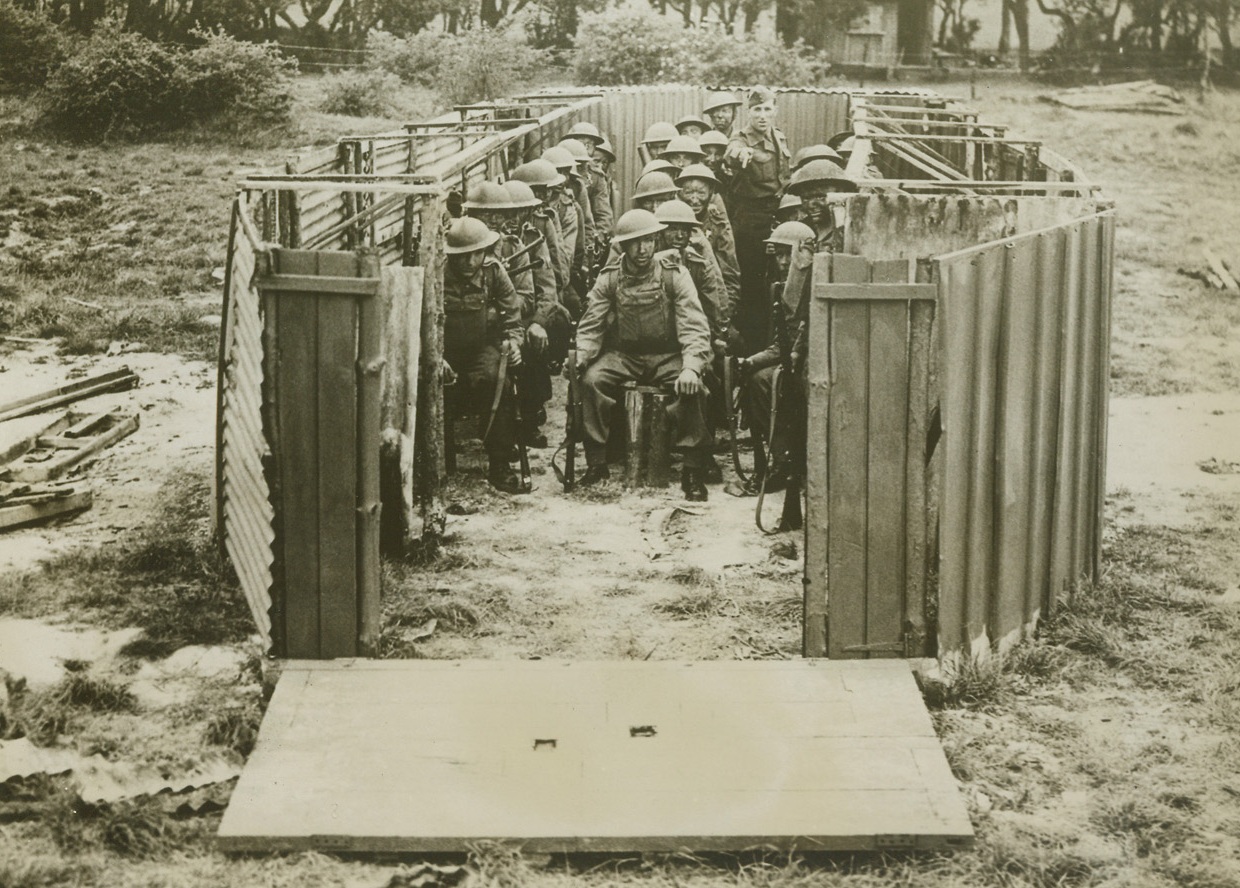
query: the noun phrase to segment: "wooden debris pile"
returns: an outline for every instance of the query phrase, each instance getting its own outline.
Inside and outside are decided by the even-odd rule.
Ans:
[[[1098,111],[1119,111],[1183,116],[1188,113],[1183,96],[1174,89],[1151,80],[1144,80],[1099,86],[1087,86],[1061,90],[1040,96],[1042,100],[1079,110]]]
[[[112,409],[104,412],[66,411],[34,433],[6,443],[0,451],[0,531],[89,508],[94,500],[90,487],[81,481],[63,482],[58,480],[80,466],[89,458],[135,431],[139,423],[137,414]],[[137,385],[138,377],[127,367],[0,404],[0,422],[41,413],[101,394],[127,390]]]
[[[1179,274],[1201,281],[1212,288],[1227,291],[1233,293],[1240,293],[1240,287],[1232,263],[1222,259],[1210,249],[1206,248],[1201,252],[1204,265],[1194,268],[1188,268],[1182,267],[1177,270]]]

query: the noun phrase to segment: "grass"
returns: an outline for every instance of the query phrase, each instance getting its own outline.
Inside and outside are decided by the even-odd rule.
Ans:
[[[84,713],[108,713],[133,712],[136,708],[136,700],[127,688],[115,680],[78,671],[71,671],[57,684],[48,688],[36,690],[21,689],[10,697],[9,723],[5,725],[3,734],[8,737],[26,737],[39,746],[52,746],[59,736],[80,727],[78,716]]]
[[[141,627],[145,634],[124,651],[133,656],[162,657],[185,645],[243,641],[253,631],[251,617],[230,569],[220,556],[209,527],[210,487],[206,476],[186,470],[175,474],[165,483],[155,515],[127,541],[54,556],[37,569],[0,575],[0,613],[23,617],[40,617],[71,613],[76,617],[108,628]]]

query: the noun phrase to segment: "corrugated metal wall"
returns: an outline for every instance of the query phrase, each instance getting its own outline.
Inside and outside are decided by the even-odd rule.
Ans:
[[[263,462],[270,453],[263,430],[262,406],[263,374],[263,325],[259,294],[254,282],[258,244],[252,224],[242,218],[251,212],[241,196],[234,203],[234,223],[225,293],[224,323],[222,329],[217,440],[217,509],[221,542],[233,565],[265,648],[271,645],[272,525],[274,518]]]
[[[939,630],[940,651],[978,652],[1014,641],[1078,581],[1098,575],[1104,490],[1114,218],[1110,211],[1054,228],[936,258],[942,320],[944,467],[941,508]]]

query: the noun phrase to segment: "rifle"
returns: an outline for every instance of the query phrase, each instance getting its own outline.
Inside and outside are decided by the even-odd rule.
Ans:
[[[569,381],[566,414],[566,435],[564,444],[559,448],[565,451],[564,470],[559,469],[553,454],[552,467],[566,494],[575,489],[575,466],[577,445],[580,441],[583,419],[580,391],[581,382],[578,371],[576,348],[569,348],[565,366]]]
[[[504,259],[505,266],[510,275],[524,269],[515,268],[516,260],[520,259],[544,243],[544,238],[540,233],[536,238]]]
[[[544,263],[541,258],[537,258],[526,264],[508,270],[509,277],[512,277],[532,269],[542,267]]]
[[[738,415],[735,402],[735,392],[734,383],[735,361],[733,356],[725,353],[723,357],[723,375],[725,419],[728,429],[731,457],[734,469],[742,485],[748,489],[751,480],[742,467],[740,459],[737,438],[737,431]]]
[[[776,372],[772,402],[772,411],[768,446],[774,439],[776,430],[782,426],[787,447],[781,468],[788,474],[780,521],[776,528],[768,531],[762,524],[762,513],[767,481],[776,474],[775,453],[771,453],[758,497],[755,513],[756,524],[763,533],[770,535],[780,531],[801,529],[804,522],[800,499],[803,482],[803,469],[805,457],[805,401],[798,373],[800,366],[792,351],[793,342],[788,323],[789,305],[799,305],[804,296],[804,287],[808,279],[810,265],[798,263],[796,253],[784,285],[772,287],[772,320],[777,343],[780,351],[780,364]],[[791,294],[796,294],[798,299],[788,300]]]
[[[609,235],[599,240],[598,249],[593,261],[587,270],[585,283],[587,292],[592,288],[611,253],[612,237]]]
[[[532,484],[528,450],[519,433],[517,441],[520,476],[520,492],[529,493],[532,489]],[[521,404],[519,387],[516,378],[517,374],[511,374],[508,379],[508,390],[512,401],[511,406],[513,413],[513,428],[521,429],[520,403]]]

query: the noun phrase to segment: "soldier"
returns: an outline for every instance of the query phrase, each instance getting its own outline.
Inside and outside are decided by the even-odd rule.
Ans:
[[[669,141],[660,158],[668,161],[678,169],[683,169],[691,164],[702,162],[705,158],[705,154],[699,146],[697,140],[690,136],[680,135]]]
[[[666,159],[661,157],[646,163],[639,172],[638,179],[652,172],[664,172],[674,176],[679,169],[677,166]]]
[[[590,293],[577,333],[578,371],[581,375],[587,470],[580,483],[586,485],[607,479],[606,448],[613,408],[626,381],[646,385],[673,386],[676,397],[667,411],[674,427],[675,446],[683,455],[681,487],[688,500],[704,501],[708,496],[701,472],[710,454],[711,434],[705,420],[702,374],[711,356],[708,324],[690,277],[673,252],[656,252],[656,236],[665,228],[646,210],[629,210],[617,222],[612,242],[621,246],[622,258],[605,266]]]
[[[584,176],[595,232],[595,243],[600,244],[609,237],[614,219],[613,194],[614,185],[607,168],[616,158],[610,143],[592,123],[579,122],[570,129],[568,136],[585,144],[589,152],[590,160]]]
[[[729,325],[728,314],[730,306],[727,291],[717,262],[702,232],[702,226],[692,208],[686,203],[676,198],[660,204],[654,212],[655,219],[666,228],[659,236],[659,247],[664,250],[675,250],[691,277],[710,328],[712,345],[717,352],[723,350]]]
[[[500,491],[518,493],[522,486],[508,463],[515,443],[515,411],[500,377],[501,355],[506,355],[509,371],[520,366],[523,334],[518,296],[500,261],[489,252],[500,238],[478,219],[467,217],[453,220],[446,234],[446,263],[443,288],[444,314],[444,358],[457,378],[455,398],[480,414],[480,428],[490,430],[482,433],[488,457],[488,481]],[[492,420],[490,409],[497,389],[505,392]]]
[[[718,191],[719,183],[710,169],[702,164],[692,164],[684,169],[675,180],[679,190],[679,198],[692,208],[717,261],[727,293],[728,314],[729,318],[740,294],[740,272],[736,257],[736,248],[732,228]],[[733,327],[729,332],[729,343],[735,331]]]
[[[843,167],[841,156],[832,148],[824,144],[817,144],[800,149],[794,155],[790,169],[793,174],[799,169],[812,160],[829,160]]]
[[[796,343],[808,308],[803,291],[793,294],[783,293],[783,283],[787,278],[794,256],[801,262],[812,262],[814,233],[805,223],[786,222],[778,225],[765,242],[769,263],[769,311],[781,313],[773,328],[784,325],[785,337],[773,334],[765,348],[737,361],[738,370],[743,381],[742,399],[751,429],[760,445],[755,448],[755,481],[759,482],[771,467],[767,458],[769,453],[774,463],[780,463],[787,450],[787,431],[777,426],[773,439],[771,435],[771,414],[774,407],[774,382],[776,368],[784,364],[783,341],[793,344],[794,357],[800,358]],[[777,490],[780,479],[767,479],[766,490]],[[797,302],[791,306],[783,301],[790,294]]]
[[[663,121],[659,121],[649,126],[640,145],[645,152],[641,155],[646,162],[659,158],[668,142],[679,134],[673,124]]]
[[[570,187],[570,175],[576,170],[576,160],[565,148],[551,147],[544,151],[541,159],[548,161],[564,179],[564,184],[558,188],[550,188],[548,192],[549,206],[555,211],[560,222],[562,237],[568,259],[569,276],[567,289],[574,290],[584,264],[585,248],[583,232],[585,221],[582,209]]]
[[[772,229],[781,194],[788,182],[791,156],[784,134],[774,125],[777,114],[774,94],[768,89],[758,86],[748,95],[749,123],[735,134],[729,143],[724,162],[725,169],[730,176],[730,213],[736,239],[738,259],[742,278],[740,301],[733,320],[750,350],[761,348],[768,339],[769,313],[767,309],[764,241]]]
[[[710,124],[701,117],[694,115],[686,115],[679,120],[675,125],[677,130],[681,135],[688,136],[696,139],[712,128]]]
[[[598,236],[589,190],[590,177],[593,158],[589,147],[578,139],[564,139],[558,145],[570,153],[576,162],[575,168],[570,172],[566,190],[570,190],[581,208],[583,217],[586,255],[585,259],[588,263],[592,259]]]
[[[802,199],[795,194],[788,193],[782,197],[776,214],[777,223],[781,223],[792,221],[805,222],[805,214]]]
[[[704,163],[709,166],[718,176],[723,164],[723,159],[728,143],[728,137],[716,130],[710,130],[701,136],[698,141],[699,148],[705,153]]]
[[[799,196],[803,202],[807,222],[814,230],[816,251],[838,252],[843,250],[843,206],[837,203],[833,205],[828,201],[831,194],[857,192],[857,186],[838,165],[828,160],[814,160],[807,163],[793,175],[788,186],[789,193]]]
[[[657,171],[644,174],[637,180],[632,197],[632,203],[635,208],[642,209],[652,212],[662,203],[677,197],[678,189],[672,177],[668,173]]]
[[[731,138],[736,121],[737,111],[742,102],[734,95],[728,92],[715,92],[708,95],[707,100],[702,110],[703,116],[709,120],[714,130],[720,132],[727,138]]]
[[[512,170],[512,178],[528,185],[541,203],[533,212],[530,220],[544,237],[552,260],[560,303],[571,311],[580,311],[580,303],[576,301],[570,287],[570,256],[564,243],[558,215],[550,205],[556,188],[563,185],[565,179],[550,163],[540,159],[522,164]]]
[[[551,373],[558,371],[567,355],[572,323],[569,312],[560,302],[550,255],[545,238],[531,220],[531,213],[542,204],[526,183],[514,179],[503,184],[513,204],[504,221],[506,236],[502,246],[512,237],[513,248],[503,247],[507,255],[521,254],[506,261],[507,268],[533,266],[512,276],[515,286],[519,277],[531,276],[534,288],[534,302],[523,306],[522,321],[526,329],[520,387],[522,424],[518,432],[526,446],[540,448],[547,447],[547,440],[540,427],[546,420],[546,404],[552,397]]]

